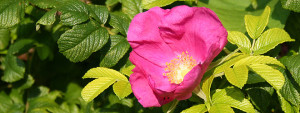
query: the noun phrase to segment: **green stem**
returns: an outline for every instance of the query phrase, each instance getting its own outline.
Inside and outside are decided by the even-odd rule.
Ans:
[[[226,56],[221,59],[220,61],[216,61],[216,62],[208,67],[207,71],[208,71],[221,64],[227,60],[227,58],[231,57],[232,55],[239,51],[239,48],[238,48]]]
[[[254,38],[252,44],[250,51],[251,52],[250,54],[252,57],[253,53],[253,48],[256,40]]]
[[[176,107],[179,101],[180,100],[177,100],[175,99],[171,106],[166,113],[171,113]]]

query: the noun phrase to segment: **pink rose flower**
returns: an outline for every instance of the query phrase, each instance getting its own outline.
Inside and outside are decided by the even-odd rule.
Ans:
[[[171,9],[167,9],[165,10],[158,7],[155,7],[143,13],[136,15],[133,19],[129,27],[127,38],[133,50],[130,54],[130,60],[136,67],[131,71],[135,72],[130,76],[130,81],[133,93],[141,104],[145,107],[159,107],[175,99],[180,100],[184,100],[190,98],[194,89],[200,82],[204,73],[211,62],[222,50],[227,42],[227,32],[214,12],[208,8],[202,7],[177,6]]]

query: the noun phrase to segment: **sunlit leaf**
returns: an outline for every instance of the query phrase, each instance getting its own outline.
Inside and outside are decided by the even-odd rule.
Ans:
[[[266,6],[263,13],[259,16],[247,15],[245,15],[245,21],[246,29],[249,35],[252,39],[257,39],[261,34],[264,30],[268,23],[270,14],[270,7],[268,6]]]
[[[181,113],[203,113],[207,112],[207,108],[206,108],[205,104],[198,104],[200,105],[195,105],[189,108],[182,111]]]
[[[276,59],[272,57],[266,56],[250,56],[246,57],[238,61],[237,61],[235,65],[237,66],[244,65],[259,64],[272,64],[277,65],[283,67],[284,67],[284,65]]]
[[[219,105],[230,105],[228,106],[233,107],[241,110],[248,113],[254,113],[255,111],[252,105],[249,100],[247,100],[244,96],[244,95],[239,89],[235,88],[226,88],[224,89],[217,89],[215,93],[213,94],[212,99],[212,106]]]
[[[114,78],[106,77],[101,77],[99,78],[98,78],[88,83],[82,90],[81,94],[83,99],[87,102],[93,101],[92,100],[106,89],[115,82],[115,79]]]
[[[116,80],[119,80],[128,81],[126,77],[122,74],[119,72],[115,70],[103,67],[96,67],[98,68],[93,68],[88,71],[83,77],[84,78],[96,78],[107,77],[112,78]]]
[[[289,102],[284,99],[278,91],[277,92],[279,100],[279,101],[281,105],[282,110],[286,113],[299,113],[299,107],[292,106]]]
[[[256,73],[266,80],[266,81],[276,89],[278,90],[281,89],[284,84],[285,80],[283,74],[279,71],[267,65],[263,64],[251,64],[253,65],[249,65],[250,70]]]
[[[125,98],[127,96],[132,93],[131,86],[129,82],[127,81],[120,81],[116,82],[113,86],[113,90],[117,96],[121,99]]]
[[[248,67],[247,69],[246,65],[242,65],[240,66],[235,66],[232,68],[226,68],[225,71],[225,75],[227,80],[232,84],[240,88],[241,90],[242,88],[246,83],[248,78]]]
[[[10,37],[9,30],[7,29],[0,29],[0,50],[1,50],[5,49],[8,45],[11,38]]]
[[[238,46],[243,53],[250,54],[250,50],[251,44],[250,40],[242,33],[237,31],[230,31],[228,32],[228,36],[227,38],[230,43],[235,44]]]
[[[284,42],[290,42],[295,40],[293,39],[291,39],[288,33],[287,33],[282,29],[277,28],[273,28],[266,31],[261,35],[255,43],[254,47],[253,48],[253,53],[254,55],[263,54],[274,48],[279,44],[283,43]]]
[[[121,68],[120,71],[122,73],[130,77],[130,76],[133,72],[131,71],[136,67],[133,65],[129,65],[131,66]]]
[[[214,105],[210,108],[209,113],[225,113],[223,112],[230,113],[235,113],[232,108],[228,105],[220,105],[216,104],[218,105]]]

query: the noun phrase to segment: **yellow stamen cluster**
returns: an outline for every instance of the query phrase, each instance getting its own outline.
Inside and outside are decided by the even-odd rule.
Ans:
[[[170,82],[171,83],[180,84],[183,80],[185,75],[195,66],[196,66],[197,62],[196,61],[193,57],[189,55],[187,51],[185,52],[183,52],[175,58],[170,61],[170,62],[171,63],[167,62],[166,63],[165,73],[162,74],[165,76],[167,76]]]

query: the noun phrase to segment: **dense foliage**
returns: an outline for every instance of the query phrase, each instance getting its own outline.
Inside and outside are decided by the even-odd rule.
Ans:
[[[0,0],[0,113],[21,112],[31,113],[35,112],[39,113],[50,112],[58,113],[131,112],[209,112],[213,113],[234,112],[284,112],[288,113],[299,112],[300,104],[300,13],[300,0],[295,0]],[[228,44],[209,67],[200,84],[194,91],[193,95],[190,99],[180,101],[176,100],[165,105],[161,108],[143,108],[132,93],[128,79],[134,66],[128,59],[131,48],[126,38],[129,25],[134,16],[151,8],[157,6],[167,9],[180,5],[184,5],[210,8],[215,12],[228,32]]]

